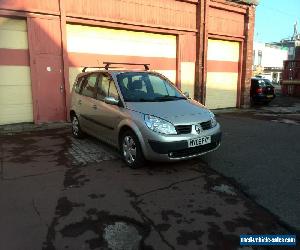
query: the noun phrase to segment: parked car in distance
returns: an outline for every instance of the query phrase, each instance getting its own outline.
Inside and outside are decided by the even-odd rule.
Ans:
[[[220,126],[213,113],[204,106],[196,101],[188,98],[183,94],[164,76],[154,71],[148,71],[148,66],[144,65],[146,70],[124,70],[110,69],[108,62],[106,69],[80,73],[77,77],[72,90],[71,98],[70,115],[72,123],[72,133],[74,137],[81,138],[85,132],[119,149],[123,159],[131,168],[136,168],[142,165],[145,160],[158,161],[176,161],[196,157],[214,150],[220,146],[221,140],[221,133]]]
[[[275,97],[276,96],[275,93],[274,87],[269,79],[261,78],[256,77],[251,79],[250,97],[251,103],[252,104],[258,104],[258,103],[262,104],[267,104],[271,102]]]

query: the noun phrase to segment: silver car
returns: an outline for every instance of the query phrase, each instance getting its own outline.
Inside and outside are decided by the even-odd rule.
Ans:
[[[142,165],[145,160],[158,161],[176,161],[196,157],[214,150],[220,146],[221,138],[220,126],[213,113],[200,103],[187,97],[178,90],[166,77],[153,71],[117,70],[106,69],[89,72],[84,72],[78,75],[73,87],[71,100],[70,113],[72,124],[72,133],[77,139],[87,133],[119,149],[124,160],[130,167],[136,168]]]

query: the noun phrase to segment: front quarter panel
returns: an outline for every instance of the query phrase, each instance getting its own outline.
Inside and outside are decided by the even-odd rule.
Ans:
[[[118,133],[119,135],[123,127],[129,127],[135,133],[138,138],[141,145],[142,149],[145,148],[145,142],[140,127],[144,125],[140,122],[144,120],[143,115],[141,113],[128,110],[128,115],[119,123],[118,128]],[[139,126],[137,125],[138,123],[139,125]]]

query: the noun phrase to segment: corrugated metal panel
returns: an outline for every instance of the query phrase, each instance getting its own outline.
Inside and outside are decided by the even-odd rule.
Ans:
[[[234,12],[210,7],[208,17],[208,32],[214,34],[218,34],[231,36],[238,37],[243,37],[245,32],[245,17],[243,14]]]
[[[218,72],[208,72],[207,75],[206,94],[206,98],[205,105],[209,108],[215,109],[220,108],[236,107],[237,97],[237,91],[238,73]]]
[[[208,45],[208,49],[207,60],[210,61],[214,60],[215,61],[219,61],[238,62],[239,60],[239,44],[238,42],[234,42],[217,40],[209,40]]]
[[[111,29],[78,25],[67,25],[67,44],[68,52],[87,53],[96,54],[132,56],[176,58],[176,37],[171,35],[163,35],[150,33]]]
[[[62,52],[61,47],[61,36],[60,25],[59,20],[54,20],[39,18],[31,18],[30,25],[31,25],[30,29],[34,32],[31,32],[32,38],[32,40],[37,41],[33,47],[32,48],[35,52],[37,54],[42,54],[61,55]]]
[[[180,68],[181,74],[181,81],[180,79],[181,86],[181,90],[184,92],[188,92],[190,97],[194,97],[195,72],[196,50],[196,38],[195,34],[187,34],[183,35],[180,35],[180,54],[181,64]]]
[[[67,49],[69,53],[70,63],[69,76],[70,86],[71,88],[76,76],[81,70],[80,66],[97,66],[101,65],[103,61],[112,61],[142,63],[151,63],[151,68],[167,76],[171,81],[175,82],[176,78],[176,36],[170,35],[165,35],[142,32],[136,32],[132,31],[111,29],[96,27],[68,24],[67,27]],[[167,64],[169,68],[165,68]]]
[[[0,125],[13,123],[26,122],[33,122],[32,96],[31,91],[30,68],[29,66],[6,66],[0,65],[0,76],[1,74],[0,83]],[[1,58],[0,61],[1,64]]]
[[[1,0],[0,3],[0,8],[7,9],[17,10],[26,11],[48,12],[58,12],[59,10],[59,0],[42,0],[44,1],[38,0],[11,0]]]
[[[67,16],[75,15],[80,16],[98,17],[98,19],[110,19],[116,21],[121,20],[136,23],[142,23],[146,25],[159,25],[190,29],[196,29],[196,5],[194,4],[172,0],[154,0],[150,1],[146,0],[112,0],[108,1],[90,0],[69,0],[67,3]]]
[[[0,48],[17,49],[28,49],[28,43],[27,34],[26,21],[22,20],[0,17]]]
[[[192,98],[194,97],[194,93],[195,75],[195,62],[181,62],[181,90],[184,92],[188,92],[190,97]]]
[[[3,55],[7,55],[12,54],[16,61],[14,66],[12,61],[7,60],[7,58],[0,58],[0,125],[21,122],[33,122],[33,117],[32,98],[31,89],[30,68],[28,65],[28,47],[27,34],[26,21],[24,20],[5,18],[0,17],[0,50]],[[12,53],[8,52],[12,51]]]
[[[206,98],[205,105],[209,108],[219,108],[236,107],[237,101],[237,90],[239,71],[238,73],[239,53],[239,42],[233,42],[217,40],[208,40],[208,51],[207,55],[208,65],[207,73],[206,90]]]
[[[180,34],[181,44],[181,50],[180,48],[181,54],[181,60],[184,61],[191,62],[195,62],[196,60],[196,34],[192,33],[187,33],[189,34],[181,35]]]

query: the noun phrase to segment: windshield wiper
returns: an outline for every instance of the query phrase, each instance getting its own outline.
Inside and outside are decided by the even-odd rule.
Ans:
[[[187,99],[184,97],[172,96],[166,95],[164,96],[156,97],[155,100],[156,100],[160,101],[159,100],[163,101],[168,100],[176,100]]]
[[[148,99],[140,98],[141,99],[127,100],[124,101],[128,102],[153,102],[156,100],[152,99]]]

